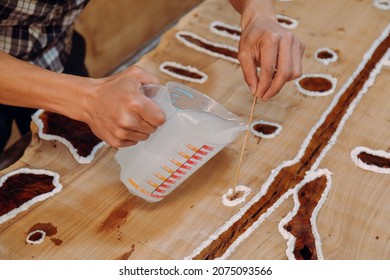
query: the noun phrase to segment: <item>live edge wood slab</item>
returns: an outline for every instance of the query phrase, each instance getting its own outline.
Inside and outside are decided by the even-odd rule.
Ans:
[[[116,149],[105,146],[97,151],[95,158],[88,164],[79,164],[63,143],[40,139],[33,124],[33,139],[22,159],[0,173],[3,176],[21,168],[42,169],[57,173],[62,189],[0,224],[0,259],[290,259],[390,259],[390,177],[389,173],[390,123],[389,10],[376,8],[371,0],[358,1],[320,0],[275,2],[276,10],[286,24],[291,18],[295,27],[291,30],[304,41],[306,48],[303,60],[305,84],[315,88],[315,83],[328,78],[333,83],[327,88],[316,92],[300,91],[299,81],[289,82],[277,97],[266,103],[258,102],[253,118],[257,123],[276,124],[278,133],[272,137],[251,136],[246,146],[239,183],[252,189],[249,195],[239,206],[227,207],[221,203],[221,198],[232,186],[244,133],[220,152],[161,202],[150,203],[130,194],[119,178],[120,169],[114,158]],[[239,16],[225,0],[206,0],[182,18],[178,24],[164,34],[158,47],[143,57],[137,64],[158,76],[162,83],[172,80],[186,84],[210,96],[247,122],[249,116],[252,98],[244,81],[240,66],[234,60],[193,47],[179,39],[176,33],[183,32],[192,43],[198,41],[213,45],[212,51],[223,51],[220,46],[226,46],[232,58],[239,42],[234,37],[215,33],[210,27],[216,21],[235,30],[239,25]],[[179,72],[184,74],[193,68],[207,78],[201,82],[183,80],[159,69],[164,62],[183,66]],[[321,52],[323,59],[335,54],[338,58],[329,63],[322,63],[316,54]],[[0,203],[16,200],[8,192],[5,196],[0,193]],[[27,238],[33,238],[36,242],[29,242]],[[324,55],[324,48],[331,49]]]

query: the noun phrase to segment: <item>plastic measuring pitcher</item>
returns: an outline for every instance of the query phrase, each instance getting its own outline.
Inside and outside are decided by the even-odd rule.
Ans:
[[[154,85],[146,85],[142,87],[145,95],[153,99],[164,111],[166,115],[166,122],[147,140],[131,147],[119,148],[115,157],[121,168],[120,179],[132,194],[139,196],[150,202],[160,201],[170,193],[224,147],[234,141],[239,131],[246,129],[246,125],[241,119],[207,96],[193,89],[178,83],[168,82],[166,86]]]

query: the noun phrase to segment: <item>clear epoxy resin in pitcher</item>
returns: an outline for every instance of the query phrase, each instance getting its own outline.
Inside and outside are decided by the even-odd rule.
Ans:
[[[179,83],[169,82],[165,86],[155,85],[146,85],[142,87],[145,95],[153,99],[164,111],[166,115],[166,121],[147,141],[141,142],[134,146],[118,149],[115,157],[121,168],[120,178],[130,192],[150,202],[160,201],[170,193],[224,147],[234,141],[239,131],[246,129],[246,125],[241,119],[207,96]]]

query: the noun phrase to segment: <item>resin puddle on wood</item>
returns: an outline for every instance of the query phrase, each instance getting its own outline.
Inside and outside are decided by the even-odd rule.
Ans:
[[[317,53],[316,57],[320,59],[330,59],[334,57],[334,55],[328,51],[321,51]]]
[[[278,21],[281,26],[288,29],[292,29],[298,26],[298,22],[297,20],[287,16],[283,15],[276,15],[276,17]]]
[[[139,203],[142,203],[142,201],[138,199],[138,198],[134,196],[129,198],[125,200],[113,209],[105,219],[100,226],[97,231],[97,233],[102,233],[111,231],[115,230],[119,230],[122,225],[126,223],[128,218],[131,213],[131,210],[137,207]]]
[[[334,51],[332,49],[326,48],[321,48],[317,50],[314,56],[316,60],[320,62],[325,65],[327,65],[338,60],[338,54]]]
[[[203,83],[207,80],[208,76],[208,75],[194,67],[190,66],[185,66],[175,62],[163,62],[160,66],[159,68],[162,72],[175,78],[192,82],[199,83]]]
[[[226,60],[239,64],[237,57],[238,57],[238,52],[237,48],[230,46],[209,41],[191,32],[184,31],[180,31],[176,34],[176,38],[187,46],[196,50],[203,53]]]
[[[389,169],[390,167],[390,159],[374,155],[369,153],[364,152],[360,152],[357,157],[363,162],[368,165],[376,166],[380,168]]]
[[[14,217],[21,212],[27,209],[37,202],[44,200],[58,192],[63,188],[59,182],[59,175],[53,172],[44,170],[23,168],[9,173],[3,176],[0,181],[0,224]]]
[[[94,156],[98,149],[105,144],[97,137],[93,133],[87,124],[69,118],[59,114],[41,110],[33,115],[33,120],[39,128],[39,137],[48,140],[56,140],[66,145],[72,154],[73,157],[80,163],[89,163],[93,160]]]
[[[373,150],[366,147],[357,147],[351,151],[351,157],[354,163],[360,168],[377,173],[390,174],[390,153],[382,150]]]
[[[287,255],[289,259],[304,260],[310,260],[323,259],[321,247],[321,240],[316,225],[317,214],[325,201],[331,186],[331,173],[327,170],[323,169],[315,172],[309,172],[305,179],[297,187],[293,194],[294,202],[294,209],[279,223],[279,230],[288,242]]]
[[[325,96],[330,94],[334,92],[338,80],[334,78],[330,75],[324,74],[307,74],[302,76],[298,79],[297,79],[295,83],[299,91],[303,94],[310,96]]]
[[[257,226],[285,199],[289,192],[295,188],[304,178],[306,173],[317,166],[322,158],[335,142],[340,130],[362,96],[367,90],[368,86],[372,85],[375,78],[381,68],[380,61],[385,57],[386,53],[390,46],[389,25],[385,30],[366,55],[359,67],[334,100],[329,108],[312,130],[304,142],[297,156],[294,160],[285,162],[273,171],[259,195],[254,197],[247,206],[224,225],[217,233],[213,235],[198,248],[193,253],[189,258],[196,259],[214,259],[228,256],[235,247]]]
[[[273,138],[281,132],[282,128],[279,124],[262,120],[257,120],[259,121],[254,121],[251,125],[251,131],[254,136],[261,138],[266,138],[268,139]]]
[[[26,242],[26,243],[31,244],[39,244],[43,242],[45,238],[46,234],[44,231],[40,230],[36,230],[31,232],[27,235]]]
[[[116,259],[119,260],[128,260],[130,257],[134,252],[136,248],[135,249],[135,244],[133,244],[132,243],[131,248],[128,252],[126,252],[123,254],[118,258]]]
[[[28,230],[28,234],[26,239],[26,243],[31,244],[38,244],[42,243],[45,239],[46,236],[51,237],[57,234],[57,227],[54,226],[50,223],[38,223],[34,225]],[[62,244],[63,241],[57,238],[51,238],[50,240],[52,241],[54,245],[58,246]]]
[[[212,32],[221,36],[230,38],[234,40],[239,40],[241,35],[241,30],[239,26],[230,25],[226,23],[219,21],[215,21],[210,24],[210,29]]]

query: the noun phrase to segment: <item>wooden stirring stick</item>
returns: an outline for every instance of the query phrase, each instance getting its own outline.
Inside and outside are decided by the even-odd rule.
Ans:
[[[250,116],[248,122],[248,129],[247,129],[243,145],[242,146],[240,157],[236,173],[233,187],[233,191],[231,196],[233,199],[236,195],[236,189],[239,176],[241,167],[242,160],[246,145],[249,135],[250,130],[249,127],[252,122],[254,112],[256,103],[257,101],[257,96],[254,96]]]

